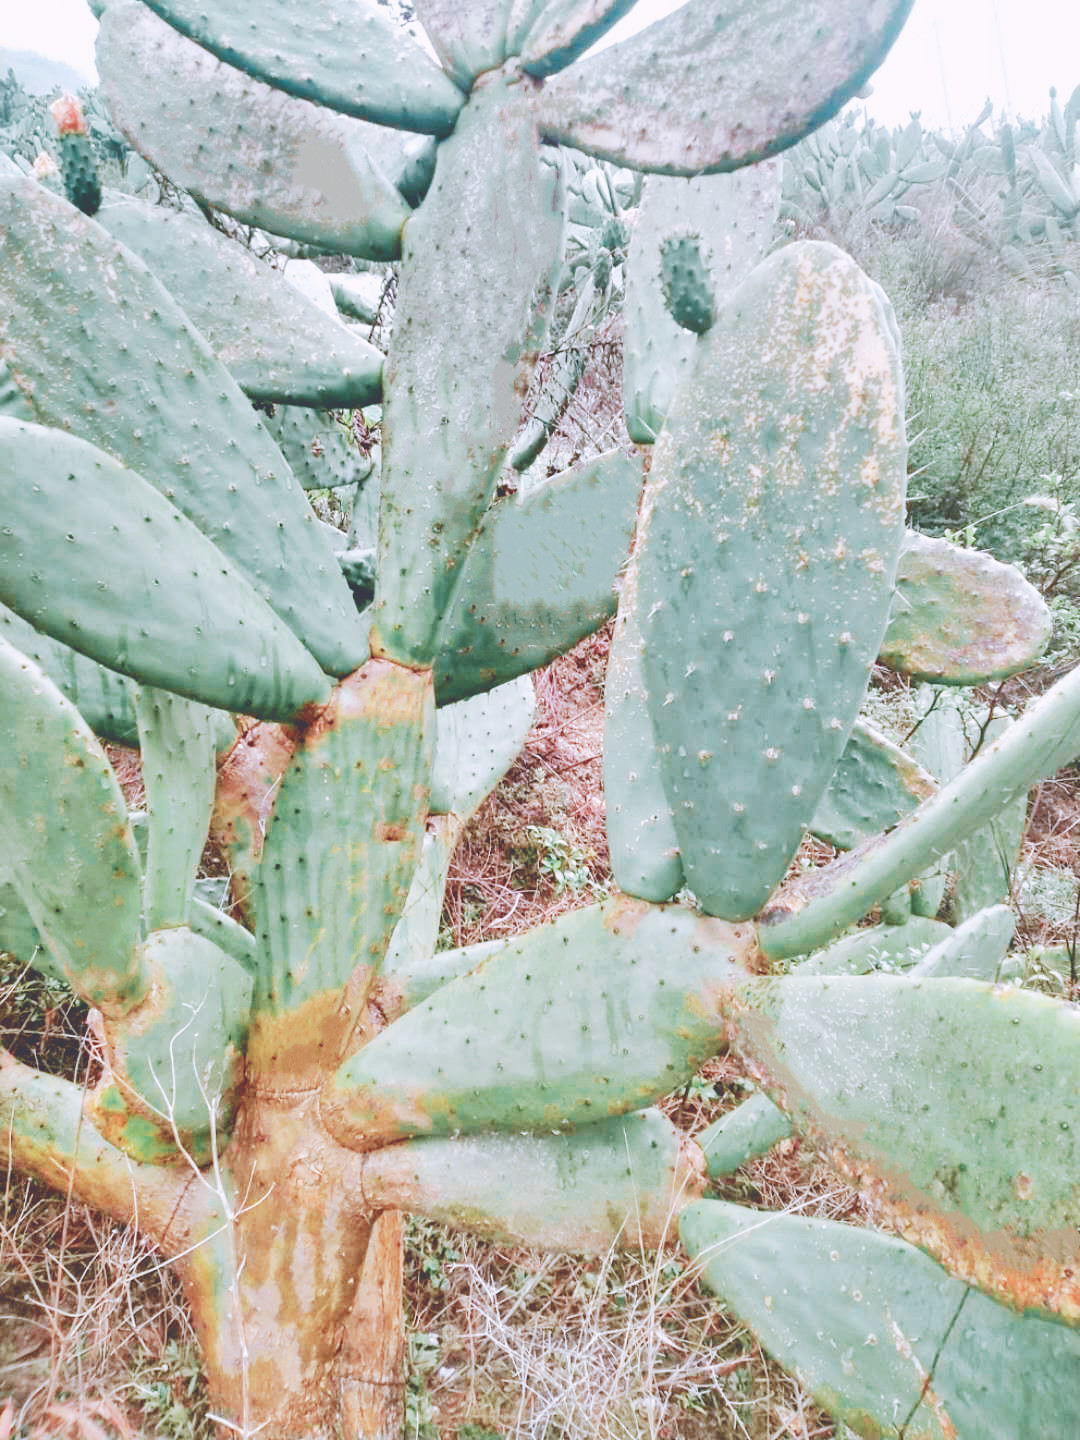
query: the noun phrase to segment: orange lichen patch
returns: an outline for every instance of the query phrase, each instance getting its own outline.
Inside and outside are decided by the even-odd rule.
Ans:
[[[247,1049],[248,1075],[260,1093],[265,1095],[302,1093],[316,1090],[339,1062],[348,1037],[356,1023],[356,1009],[364,1004],[373,973],[372,967],[360,965],[343,990],[337,987],[318,992],[286,1010],[260,1010],[253,1017]]]
[[[368,1244],[372,1224],[355,1187],[346,1184],[341,1155],[322,1132],[310,1096],[270,1103],[263,1097],[250,1097],[225,1158],[232,1193],[243,1200],[228,1219],[209,1203],[202,1224],[202,1242],[177,1261],[202,1345],[207,1376],[218,1409],[275,1434],[327,1435],[337,1402],[334,1370]]]
[[[241,732],[219,764],[214,807],[209,829],[209,841],[230,854],[233,899],[237,908],[236,918],[250,927],[254,921],[251,900],[254,867],[260,858],[266,831],[278,786],[301,739],[300,728],[267,722],[254,722]]]
[[[87,134],[88,130],[80,102],[76,97],[68,93],[52,103],[49,108],[61,136],[68,134]]]
[[[862,1193],[873,1217],[886,1221],[900,1236],[930,1254],[951,1273],[1017,1311],[1041,1311],[1075,1325],[1080,1322],[1080,1233],[1073,1227],[1037,1232],[1026,1238],[1004,1229],[987,1235],[959,1211],[944,1212],[922,1197],[913,1198],[913,1187],[902,1177],[879,1169],[833,1145],[823,1150],[832,1166]]]
[[[383,1148],[403,1139],[426,1135],[436,1129],[436,1118],[450,1113],[451,1106],[448,1098],[434,1091],[417,1088],[413,1094],[399,1092],[394,1098],[385,1098],[374,1090],[348,1086],[336,1087],[332,1081],[321,1092],[319,1101],[321,1121],[339,1144],[351,1150],[362,1153]]]

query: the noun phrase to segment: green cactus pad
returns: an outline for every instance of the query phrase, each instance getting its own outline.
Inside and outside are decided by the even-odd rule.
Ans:
[[[696,233],[710,258],[709,277],[717,299],[723,302],[762,259],[770,244],[780,201],[781,166],[778,162],[760,165],[729,175],[688,179],[653,176],[646,179],[627,257],[624,313],[623,399],[628,432],[635,443],[652,444],[660,431],[681,378],[689,372],[697,350],[697,337],[677,324],[665,302],[660,272],[662,247],[676,233]]]
[[[535,690],[529,677],[521,678],[457,704],[442,707],[437,715],[434,760],[432,772],[430,809],[433,814],[452,813],[464,821],[470,818],[505,775],[520,751],[536,716]]]
[[[908,742],[913,755],[940,783],[948,783],[960,773],[968,756],[967,726],[964,711],[972,705],[969,692],[924,686],[917,693],[917,702],[921,711],[920,718]],[[920,876],[918,886],[912,894],[912,908],[918,915],[937,916],[942,908],[949,885],[949,876],[955,857],[950,853],[938,857],[937,862]],[[985,842],[985,835],[981,832],[970,837],[966,843],[978,847]]]
[[[818,805],[809,828],[813,834],[842,850],[849,850],[873,836],[890,829],[938,789],[935,778],[911,757],[865,721],[857,720],[827,790]]]
[[[96,218],[115,238],[139,255],[175,298],[247,396],[254,401],[324,407],[369,405],[381,399],[382,353],[311,304],[273,268],[193,214],[147,204],[132,197],[111,196]]]
[[[760,916],[759,937],[762,950],[772,958],[799,955],[819,946],[857,922],[874,906],[998,815],[1002,809],[1026,794],[1037,781],[1053,774],[1080,754],[1080,666],[1045,692],[1023,715],[951,781],[878,844],[817,872],[815,894],[789,902],[783,891],[774,905]]]
[[[1015,567],[1001,563],[989,555],[910,532],[897,571],[897,593],[890,622],[880,652],[880,662],[911,677],[951,685],[974,685],[1008,677],[1033,664],[1046,646],[1052,630],[1052,616],[1041,596]]]
[[[417,17],[445,69],[456,81],[463,91],[468,91],[476,77],[501,65],[507,54],[506,41],[508,17],[516,0],[470,0],[469,5],[461,5],[455,0],[414,0]]]
[[[288,405],[275,407],[272,415],[263,417],[263,422],[274,438],[304,490],[354,487],[369,476],[373,467],[370,456],[365,456],[356,444],[350,441],[344,428],[330,411]]]
[[[43,634],[6,607],[0,604],[0,635],[39,666],[80,713],[99,739],[130,747],[138,747],[138,731],[134,703],[134,687],[131,681]]]
[[[243,1074],[243,1055],[253,984],[251,977],[214,943],[182,927],[151,932],[143,948],[143,962],[151,979],[151,991],[144,1003],[119,1020],[106,1022],[107,1069],[91,1100],[91,1114],[98,1131],[131,1158],[150,1163],[187,1163],[179,1145],[198,1163],[206,1163],[212,1154],[212,1131],[223,1150],[231,1121],[233,1096]]]
[[[65,981],[66,977],[63,967],[47,948],[16,886],[7,882],[0,874],[0,953],[13,955],[20,963],[29,965],[39,973],[54,979]]]
[[[549,662],[583,637],[598,629],[615,610],[615,581],[628,553],[636,521],[641,478],[638,466],[621,452],[613,451],[548,479],[521,498],[500,499],[488,512],[471,547],[458,593],[440,634],[434,669],[437,700],[440,706],[485,691]]]
[[[1009,906],[1002,904],[992,906],[972,916],[923,956],[910,971],[911,978],[928,979],[946,977],[958,977],[992,982],[997,980],[1000,967],[1010,947],[1016,929],[1016,918]]]
[[[715,317],[715,297],[701,239],[692,235],[667,237],[661,244],[661,285],[667,310],[678,326],[698,336],[703,335],[711,326]]]
[[[879,970],[893,970],[909,968],[936,946],[952,938],[954,931],[944,922],[917,914],[909,915],[899,923],[888,923],[858,930],[797,962],[797,973],[801,975],[863,975]]]
[[[606,831],[613,877],[623,892],[654,902],[666,901],[678,893],[685,880],[669,801],[664,790],[643,670],[643,650],[638,613],[639,591],[637,557],[632,556],[624,577],[604,683],[605,725],[602,757]]]
[[[273,1025],[254,1035],[249,1053],[260,1065],[275,1068],[274,1044],[311,1045],[331,1064],[337,1061],[334,1045],[345,1040],[335,1029],[347,1020],[348,1009],[342,1015],[341,990],[356,970],[361,997],[380,964],[405,903],[410,880],[420,857],[435,723],[430,678],[375,659],[336,687],[330,705],[307,731],[285,774],[275,799],[254,891],[259,974],[256,1009],[289,1021],[306,1006],[311,1024]]]
[[[599,290],[592,274],[586,278],[565,331],[551,356],[550,367],[544,386],[531,402],[532,413],[508,454],[508,464],[518,471],[526,470],[535,461],[568,409],[587,367],[590,346],[598,321],[607,314],[610,274]]]
[[[373,325],[376,321],[387,295],[388,277],[377,271],[364,271],[359,274],[328,275],[335,303],[342,314],[352,319]]]
[[[1028,796],[1022,795],[1011,801],[985,829],[961,842],[951,856],[952,888],[949,904],[949,916],[954,923],[960,924],[988,907],[999,905],[1009,899],[1020,858],[1023,839],[1027,824]]]
[[[69,201],[87,216],[95,216],[102,201],[102,192],[93,145],[90,135],[84,130],[63,133],[60,138],[60,161],[65,194]]]
[[[213,544],[138,475],[89,443],[58,430],[0,418],[0,452],[5,458],[0,485],[5,525],[0,535],[0,600],[36,627],[106,665],[136,679],[218,707],[273,718],[291,718],[306,705],[324,700],[330,687],[314,660]]]
[[[612,27],[620,19],[631,10],[636,0],[550,0],[539,11],[519,45],[519,62],[522,69],[537,78],[544,78],[574,62]]]
[[[791,145],[834,115],[880,65],[906,19],[913,0],[796,0],[765,0],[748,10],[717,0],[694,0],[628,39],[584,60],[546,81],[533,101],[544,138],[635,169],[682,175],[726,171],[750,164]],[[717,110],[717,75],[723,76],[721,111]]]
[[[142,687],[136,700],[148,818],[148,842],[144,881],[144,920],[150,931],[187,925],[197,870],[205,846],[214,797],[216,777],[215,754],[216,715],[207,707],[151,687]]]
[[[717,1011],[722,994],[755,956],[753,930],[701,917],[677,907],[657,907],[621,897],[564,916],[505,945],[472,972],[448,984],[379,1035],[341,1067],[322,1093],[322,1116],[340,1142],[357,1149],[373,1148],[400,1137],[498,1130],[554,1129],[591,1123],[644,1106],[684,1082],[720,1044]]]
[[[192,899],[189,909],[189,928],[197,935],[211,941],[239,964],[249,974],[254,976],[256,972],[256,944],[253,935],[229,916],[197,896]]]
[[[388,956],[388,964],[393,957],[393,966],[380,975],[375,991],[380,1010],[390,1022],[422,1002],[443,986],[465,974],[499,951],[502,941],[493,940],[451,950],[421,953],[418,946],[398,947],[396,931]],[[408,906],[399,927],[411,918]],[[411,924],[406,931],[406,938],[412,929]],[[410,889],[410,903],[414,893]]]
[[[365,122],[333,114],[319,106],[274,89],[218,60],[160,20],[143,5],[123,0],[109,6],[99,26],[96,53],[103,91],[115,124],[142,155],[197,198],[247,223],[332,251],[390,260],[400,254],[400,231],[410,207],[368,152]],[[192,148],[191,113],[199,114],[202,140]]]
[[[831,245],[805,241],[779,251],[759,266],[721,310],[673,404],[647,480],[636,544],[645,679],[663,778],[688,884],[708,912],[735,921],[755,914],[784,875],[842,754],[885,628],[903,530],[906,457],[899,357],[879,292],[848,257]]]
[[[965,980],[880,976],[823,978],[783,977],[743,985],[729,1009],[729,1039],[767,1093],[903,1235],[931,1253],[954,1273],[1012,1305],[1080,1322],[1080,1201],[1075,1180],[1080,1170],[1080,1011],[1043,995]]]
[[[419,1003],[436,989],[471,968],[480,958],[459,950],[436,952],[450,860],[462,827],[451,815],[432,816],[427,823],[419,863],[413,876],[404,907],[392,936],[372,995],[387,1022]]]
[[[705,1155],[708,1176],[714,1179],[731,1175],[741,1166],[771,1150],[778,1142],[791,1136],[793,1132],[789,1119],[765,1094],[757,1092],[694,1137]]]
[[[1073,1398],[1080,1383],[1080,1333],[1034,1316],[1019,1317],[951,1277],[920,1252],[890,1236],[836,1222],[786,1214],[768,1214],[717,1201],[700,1201],[685,1208],[678,1225],[682,1245],[704,1267],[702,1283],[755,1332],[774,1359],[794,1373],[823,1409],[869,1440],[975,1440],[978,1436],[1030,1440],[1066,1434],[1073,1420]]]
[[[64,201],[29,180],[0,184],[0,236],[5,246],[5,264],[0,269],[0,342],[10,368],[39,421],[87,439],[143,474],[231,560],[330,674],[349,674],[366,654],[366,636],[345,583],[284,460],[231,377],[145,264]]]
[[[429,1139],[398,1145],[365,1157],[361,1174],[365,1198],[376,1208],[400,1208],[475,1232],[488,1240],[537,1246],[549,1250],[603,1254],[616,1244],[634,1248],[658,1246],[674,1232],[673,1213],[701,1191],[700,1157],[660,1111],[646,1110],[596,1124],[575,1135],[490,1135],[441,1140]]]
[[[426,199],[404,230],[404,259],[395,312],[393,341],[385,370],[387,397],[383,412],[383,484],[373,651],[407,663],[431,664],[436,633],[459,588],[468,547],[493,496],[497,475],[517,427],[520,409],[518,363],[524,358],[531,299],[538,281],[558,264],[561,234],[552,178],[540,165],[536,135],[525,104],[524,85],[493,74],[472,94],[452,137],[440,146],[435,177]],[[442,363],[448,343],[455,354],[452,367]]]
[[[247,0],[217,0],[209,7],[200,0],[149,0],[150,8],[192,40],[223,59],[289,93],[305,97],[319,105],[388,125],[440,135],[448,134],[464,99],[458,89],[377,0],[313,0],[299,17],[290,0],[261,0],[255,20]]]
[[[140,928],[141,876],[136,847],[120,788],[105,753],[76,710],[37,666],[0,637],[0,826],[5,842],[4,866],[32,922],[71,985],[89,1004],[120,1008],[138,1003],[145,991],[145,977],[136,946]]]

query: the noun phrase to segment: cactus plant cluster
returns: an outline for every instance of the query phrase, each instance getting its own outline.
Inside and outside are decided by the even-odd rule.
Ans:
[[[918,203],[930,187],[945,189],[956,224],[1018,276],[1056,275],[1072,290],[1080,289],[1076,268],[1077,217],[1080,213],[1077,125],[1080,115],[1079,86],[1062,106],[1053,88],[1043,123],[1001,121],[992,137],[983,129],[993,116],[989,103],[959,137],[924,128],[915,114],[907,125],[892,130],[850,110],[809,136],[785,156],[782,216],[803,230],[824,223],[842,227],[853,219],[876,224],[922,224],[923,213]]]
[[[1066,677],[968,763],[948,729],[917,759],[857,719],[876,657],[937,686],[970,685],[1023,668],[1046,640],[1046,609],[1014,571],[905,531],[904,397],[897,329],[885,294],[834,246],[804,242],[766,255],[780,195],[774,156],[829,119],[880,62],[908,12],[906,0],[688,5],[607,51],[585,53],[627,5],[580,0],[417,4],[434,60],[370,2],[245,5],[234,0],[104,0],[97,61],[114,121],[145,159],[194,200],[176,213],[107,193],[93,218],[25,175],[0,181],[0,821],[0,943],[93,1005],[103,1064],[89,1093],[3,1057],[0,1090],[6,1162],[140,1228],[175,1266],[190,1302],[222,1435],[378,1437],[401,1427],[400,1212],[580,1253],[679,1234],[703,1279],[832,1412],[864,1436],[1064,1434],[1080,1369],[1078,1013],[1061,1001],[995,983],[1006,941],[1001,874],[970,880],[960,927],[937,921],[931,874],[1018,811],[1030,786],[1080,753],[1080,672]],[[600,626],[616,608],[606,692],[604,783],[616,894],[510,940],[436,951],[448,859],[465,822],[520,749],[531,718],[530,672]],[[565,267],[566,170],[541,148],[567,145],[621,169],[647,172],[627,260],[626,422],[652,460],[613,449],[512,495],[498,494]],[[392,338],[385,355],[199,216],[207,206],[306,247],[400,266]],[[884,1228],[866,1231],[703,1199],[707,1182],[794,1132],[864,1191]],[[654,1105],[726,1048],[760,1085],[746,1112],[695,1142]],[[910,973],[882,973],[829,947],[880,905],[903,972],[914,930],[933,944]],[[334,541],[309,507],[304,447],[356,494],[353,537]],[[129,814],[101,739],[138,740],[146,788],[146,814]],[[379,451],[363,457],[319,413],[381,406]],[[230,860],[229,911],[215,909],[195,880],[208,836]],[[803,834],[816,829],[847,851],[810,876],[788,876]],[[613,255],[629,190],[602,223]]]

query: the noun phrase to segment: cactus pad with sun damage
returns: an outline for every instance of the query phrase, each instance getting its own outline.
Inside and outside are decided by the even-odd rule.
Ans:
[[[967,980],[882,976],[813,978],[791,975],[741,986],[728,1012],[728,1038],[756,1081],[901,1235],[925,1249],[955,1274],[1020,1310],[1037,1310],[1075,1324],[1080,1318],[1080,1201],[1075,1180],[1080,1170],[1080,1012],[1044,995]]]
[[[272,1074],[274,1083],[284,1086],[305,1060],[334,1065],[386,951],[420,857],[434,737],[434,705],[430,675],[374,659],[336,687],[330,703],[309,728],[291,760],[276,795],[254,890],[257,945],[256,1021],[248,1051],[249,1064]],[[341,992],[352,976],[352,990],[344,1000]]]
[[[856,1226],[788,1214],[769,1214],[718,1201],[698,1201],[684,1211],[679,1222],[680,1240],[693,1259],[704,1265],[703,1284],[756,1333],[772,1356],[794,1374],[830,1416],[872,1440],[966,1440],[970,1437],[1036,1437],[1062,1434],[1064,1400],[1080,1383],[1080,1333],[1034,1316],[1019,1316],[968,1287],[901,1240]]]
[[[909,532],[897,569],[897,591],[892,614],[880,651],[880,662],[912,678],[966,687],[1008,677],[1036,662],[1049,640],[1053,626],[1050,609],[1037,591],[1016,568],[979,551],[963,549],[944,540]]]
[[[838,763],[858,711],[888,618],[896,561],[903,538],[906,455],[899,356],[880,293],[851,260],[831,245],[806,241],[780,250],[759,266],[727,302],[699,349],[697,362],[675,398],[647,480],[635,552],[648,703],[687,883],[709,913],[735,921],[755,914],[782,878]]]

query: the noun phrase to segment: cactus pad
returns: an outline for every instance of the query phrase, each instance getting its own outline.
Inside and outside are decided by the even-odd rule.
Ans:
[[[440,634],[435,664],[436,696],[441,705],[484,691],[545,664],[600,627],[615,609],[615,582],[628,553],[636,519],[640,485],[639,467],[621,452],[613,451],[547,479],[519,499],[499,499],[486,514],[470,550],[460,588]]]
[[[150,8],[191,39],[223,59],[289,93],[306,97],[319,105],[392,126],[444,135],[450,131],[463,98],[452,82],[376,0],[312,0],[300,18],[290,0],[261,0],[256,20],[245,0],[216,0],[211,8],[199,0],[149,0]]]
[[[1042,995],[965,980],[885,976],[808,978],[795,975],[745,985],[730,1012],[730,1039],[764,1089],[903,1234],[958,1275],[1017,1308],[1080,1321],[1080,1205],[1075,1184],[1080,1168],[1080,1011]]]
[[[121,791],[102,748],[74,707],[39,669],[0,636],[0,691],[5,699],[0,714],[0,824],[4,837],[4,866],[31,921],[72,987],[91,1004],[119,1009],[136,1004],[145,995],[145,976],[136,948],[140,925],[141,877],[135,843]]]
[[[100,24],[96,53],[103,91],[114,121],[139,152],[197,198],[251,224],[329,250],[387,260],[399,255],[401,225],[411,212],[401,193],[368,154],[365,124],[274,89],[218,60],[171,28],[140,3],[121,0],[109,6]],[[196,106],[201,118],[203,141],[193,153],[185,146],[190,112]],[[161,73],[169,73],[170,85],[160,84]]]
[[[1053,621],[1047,604],[1017,569],[981,552],[961,549],[947,542],[910,532],[898,565],[896,601],[880,654],[881,662],[913,678],[954,685],[974,685],[1008,677],[1034,663],[1049,641]]]
[[[755,914],[784,874],[845,747],[885,628],[903,530],[906,456],[898,353],[877,291],[849,258],[830,245],[806,242],[779,251],[759,266],[727,302],[700,348],[697,363],[676,397],[648,477],[635,549],[648,702],[687,882],[709,912],[735,921]]]
[[[868,1440],[953,1440],[957,1437],[1034,1437],[1063,1434],[1071,1424],[1073,1395],[1080,1380],[1080,1333],[1035,1317],[1019,1317],[949,1276],[923,1254],[893,1237],[831,1221],[752,1211],[714,1200],[689,1205],[680,1218],[679,1237],[691,1255],[704,1265],[703,1283],[745,1322],[780,1363],[794,1372],[822,1407]]]
[[[677,175],[733,170],[785,149],[833,116],[880,65],[910,11],[912,0],[765,0],[749,9],[718,0],[692,0],[632,37],[593,55],[546,81],[534,103],[544,138],[629,167]],[[716,88],[718,74],[724,77],[719,113]]]
[[[374,1148],[400,1137],[498,1130],[548,1130],[585,1125],[646,1105],[686,1081],[720,1043],[718,1013],[721,996],[756,958],[753,930],[698,916],[677,906],[657,907],[621,897],[570,913],[515,940],[398,1020],[342,1066],[323,1092],[321,1112],[335,1136],[356,1149]]]
[[[0,601],[56,639],[133,678],[218,707],[289,719],[306,705],[323,701],[330,687],[313,658],[213,544],[143,478],[87,442],[56,429],[0,418],[0,451],[6,458],[0,486],[6,523],[0,535]]]
[[[329,319],[284,281],[280,273],[194,215],[148,205],[131,197],[111,197],[96,218],[117,239],[140,256],[177,301],[250,400],[323,407],[375,404],[381,397],[382,354],[355,333]]]

